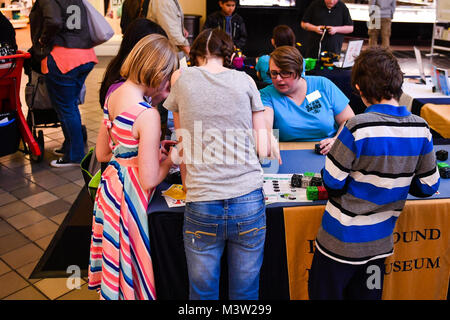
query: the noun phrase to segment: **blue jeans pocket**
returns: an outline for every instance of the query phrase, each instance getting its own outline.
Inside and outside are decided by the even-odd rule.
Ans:
[[[217,236],[218,224],[212,223],[206,223],[198,221],[189,217],[185,216],[184,223],[183,232],[184,244],[196,250],[205,250],[208,246],[213,244],[216,242]]]
[[[266,221],[265,212],[264,212],[255,218],[247,221],[239,222],[238,225],[238,234],[239,242],[244,246],[251,248],[255,247],[265,240],[266,230]]]

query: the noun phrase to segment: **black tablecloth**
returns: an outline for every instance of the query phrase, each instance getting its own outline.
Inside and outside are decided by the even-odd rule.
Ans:
[[[186,260],[184,251],[183,236],[182,230],[183,226],[183,213],[170,211],[171,212],[154,212],[149,214],[149,228],[152,259],[154,270],[157,298],[163,300],[183,300],[189,298],[189,285]],[[260,300],[290,300],[288,275],[284,224],[283,207],[276,208],[268,208],[266,212],[266,223],[267,227],[264,256],[260,279]],[[220,300],[227,300],[227,279],[226,252],[224,252],[222,261],[220,285]]]

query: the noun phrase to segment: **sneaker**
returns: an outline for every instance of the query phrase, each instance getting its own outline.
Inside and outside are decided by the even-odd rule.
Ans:
[[[71,167],[80,166],[80,163],[76,163],[70,162],[67,161],[62,158],[57,159],[59,160],[54,160],[50,162],[50,166],[55,167],[59,167],[57,168],[64,167]]]
[[[53,149],[53,154],[57,156],[61,156],[60,157],[64,156],[64,151],[62,146],[61,148],[57,148]]]

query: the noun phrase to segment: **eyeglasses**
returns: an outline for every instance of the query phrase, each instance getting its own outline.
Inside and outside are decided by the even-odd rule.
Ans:
[[[292,76],[293,72],[285,71],[281,70],[283,71],[278,72],[274,70],[270,70],[270,72],[267,72],[267,75],[271,77],[272,79],[276,79],[279,74],[280,76],[280,77],[284,79]]]

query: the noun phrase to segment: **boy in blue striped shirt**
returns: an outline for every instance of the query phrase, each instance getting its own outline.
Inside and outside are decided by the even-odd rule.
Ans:
[[[310,272],[309,285],[310,299],[381,299],[385,258],[393,253],[393,233],[396,221],[404,206],[408,193],[418,197],[429,197],[438,190],[440,180],[433,149],[432,136],[425,120],[410,113],[405,107],[397,105],[402,92],[403,74],[394,55],[382,48],[370,48],[359,55],[353,67],[351,80],[353,88],[358,91],[367,108],[365,112],[356,116],[348,121],[327,156],[324,168],[322,172],[324,184],[329,194],[329,198],[316,239],[316,248]],[[375,271],[380,271],[379,286],[369,286],[367,280]]]

